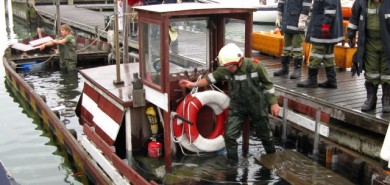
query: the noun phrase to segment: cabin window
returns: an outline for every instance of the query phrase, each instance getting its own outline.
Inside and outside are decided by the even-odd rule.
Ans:
[[[242,52],[243,51],[245,50],[245,46],[243,41],[245,40],[245,21],[243,20],[231,18],[227,18],[225,22],[225,37],[224,42],[225,40],[225,45],[229,43],[234,43],[241,48]]]
[[[195,69],[198,71],[208,70],[208,66],[210,53],[209,52],[209,32],[207,24],[208,20],[207,18],[191,18],[193,19],[172,20],[170,21],[171,32],[176,32],[177,36],[177,39],[171,42],[169,46],[170,68],[170,73],[171,75],[187,71],[190,75],[194,73]]]
[[[143,79],[159,86],[161,86],[161,74],[160,51],[160,26],[156,24],[142,24],[142,25],[139,30],[143,33],[142,42],[142,57],[144,62],[141,64],[143,64],[142,69],[143,71],[142,76],[143,74]]]

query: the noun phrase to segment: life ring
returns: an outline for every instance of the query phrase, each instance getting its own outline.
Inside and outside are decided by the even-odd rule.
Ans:
[[[217,151],[221,149],[225,146],[223,136],[229,103],[229,99],[227,95],[224,94],[217,91],[205,91],[194,94],[196,96],[187,95],[183,101],[181,102],[176,110],[176,113],[185,118],[190,120],[194,125],[185,124],[187,123],[182,124],[181,120],[173,119],[173,130],[177,141],[185,148],[190,151],[195,152],[210,152]],[[200,135],[196,126],[196,117],[200,109],[205,105],[210,107],[216,115],[216,123],[214,128],[210,135],[206,138]]]
[[[229,106],[229,97],[225,94],[218,91],[213,91],[209,91],[199,92],[194,95],[191,100],[188,104],[185,110],[184,117],[189,120],[194,124],[192,125],[184,124],[185,133],[190,142],[197,148],[202,151],[208,152],[212,152],[217,151],[221,149],[225,146],[223,135],[225,126],[225,122],[227,117],[227,110]],[[216,116],[216,122],[215,127],[212,133],[208,138],[206,138],[199,134],[196,124],[197,120],[197,115],[199,111],[203,106],[209,106],[214,112]]]
[[[203,152],[198,149],[191,143],[189,141],[187,137],[184,133],[184,129],[182,121],[176,118],[172,121],[174,135],[176,139],[177,142],[182,146],[188,150],[192,152]],[[186,96],[184,100],[181,102],[176,110],[176,113],[181,116],[183,116],[184,110],[184,109],[188,104],[188,103],[192,97],[190,96]]]

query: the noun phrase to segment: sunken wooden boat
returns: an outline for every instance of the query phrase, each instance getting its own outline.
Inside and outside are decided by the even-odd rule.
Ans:
[[[172,170],[171,130],[170,121],[172,117],[170,112],[177,107],[187,92],[178,86],[178,80],[185,78],[193,79],[200,74],[204,74],[216,64],[212,62],[217,55],[219,49],[223,47],[224,43],[223,31],[226,18],[232,18],[245,23],[245,39],[247,44],[241,46],[245,48],[245,55],[249,57],[252,53],[249,46],[252,29],[252,13],[257,9],[249,6],[224,6],[207,4],[183,3],[138,7],[139,15],[140,34],[139,39],[141,55],[139,59],[146,62],[111,65],[81,70],[80,72],[86,80],[82,94],[76,111],[80,114],[80,121],[85,131],[76,138],[67,130],[54,113],[37,93],[23,79],[16,71],[15,60],[5,60],[3,64],[5,68],[7,79],[13,87],[26,100],[42,119],[43,123],[49,127],[57,138],[63,143],[73,158],[78,169],[86,174],[93,184],[156,184],[155,182],[140,175],[140,173],[134,170],[132,155],[143,147],[140,141],[153,136],[148,123],[149,117],[145,113],[148,105],[155,108],[154,120],[159,116],[162,124],[163,148],[156,148],[150,156],[158,158],[165,163],[165,168],[168,173]],[[181,41],[198,43],[199,39],[202,50],[189,56],[183,57],[179,45]],[[190,30],[184,27],[187,21],[209,30]],[[175,32],[179,32],[179,39],[169,38],[169,31]],[[214,116],[213,109],[206,109],[204,115]],[[219,128],[214,137],[221,138],[223,129]],[[172,115],[186,122],[192,122],[178,116]],[[191,54],[187,49],[185,54]],[[139,80],[137,74],[142,75]],[[224,109],[228,108],[225,103]]]
[[[139,62],[105,66],[81,70],[80,72],[85,79],[84,89],[77,108],[84,131],[76,140],[65,131],[54,115],[27,84],[13,71],[8,62],[4,64],[7,72],[7,77],[18,90],[47,123],[64,134],[59,136],[71,147],[76,147],[71,151],[93,182],[105,184],[155,184],[152,180],[165,178],[156,174],[152,177],[141,176],[134,166],[141,164],[148,167],[155,165],[148,161],[134,161],[136,156],[143,148],[143,141],[147,138],[153,137],[160,143],[148,142],[156,144],[148,148],[148,157],[155,158],[155,162],[163,163],[164,170],[168,174],[176,168],[173,164],[174,148],[173,140],[181,137],[180,132],[173,132],[174,128],[188,127],[191,123],[196,125],[202,117],[207,125],[215,125],[214,118],[221,113],[209,108],[197,113],[198,121],[194,122],[192,117],[188,119],[180,113],[180,104],[189,92],[179,87],[177,82],[181,79],[190,79],[194,81],[216,67],[215,59],[220,48],[229,42],[234,42],[226,37],[225,33],[227,18],[232,19],[228,22],[240,21],[243,25],[245,43],[237,43],[245,52],[245,57],[252,57],[252,13],[257,9],[252,7],[224,7],[220,5],[204,4],[163,4],[136,8],[139,14]],[[276,88],[280,104],[285,106],[283,110],[294,110],[287,112],[281,111],[282,122],[300,122],[300,125],[294,125],[286,129],[301,130],[315,134],[317,139],[326,140],[326,144],[315,149],[323,163],[330,164],[335,163],[331,154],[337,154],[344,165],[353,168],[344,171],[358,170],[353,177],[362,175],[361,168],[370,175],[377,174],[374,180],[382,182],[386,179],[386,172],[378,167],[378,159],[356,160],[356,153],[344,148],[345,143],[334,141],[340,138],[336,136],[338,130],[330,124],[330,120],[337,119],[362,126],[367,119],[379,126],[367,128],[375,132],[383,133],[387,125],[383,120],[362,114],[358,116],[351,110],[335,105],[296,89],[284,87],[288,82],[281,77]],[[203,127],[205,130],[198,130],[197,136],[205,134],[204,137],[213,141],[221,134],[219,129]],[[300,144],[298,151],[313,145],[307,135],[301,135],[292,144]],[[243,155],[248,153],[249,128],[245,125],[243,131]],[[150,123],[156,124],[154,119],[158,119],[159,130],[157,134],[153,134]],[[275,65],[275,61],[263,61],[267,67]],[[218,130],[215,138],[207,138],[214,130]],[[217,87],[226,91],[226,84],[222,83]],[[155,113],[146,114],[150,107],[154,107]],[[179,33],[177,37],[170,37],[170,31]],[[285,133],[280,135],[283,140],[289,140]],[[197,147],[191,149],[203,152],[207,147],[202,149]],[[370,153],[367,148],[361,147],[362,152]],[[185,43],[191,43],[193,47],[189,48]],[[268,167],[273,168],[272,164],[263,164]],[[192,145],[192,140],[187,137],[187,141]],[[276,130],[286,132],[278,126]],[[374,155],[379,147],[374,145],[375,151]],[[306,115],[300,117],[297,112]],[[185,137],[191,135],[184,132]],[[330,147],[334,142],[338,145]],[[294,130],[289,133],[299,133]],[[204,88],[199,90],[206,92]],[[360,147],[366,144],[360,143]],[[193,27],[188,25],[198,25]]]
[[[30,63],[33,61],[40,62],[44,61],[53,65],[53,61],[58,61],[59,59],[58,51],[56,46],[50,46],[41,51],[39,48],[40,45],[52,40],[56,38],[56,35],[45,33],[41,28],[37,28],[37,35],[21,40],[20,42],[11,44],[7,50],[6,56],[8,60],[12,60],[16,63]],[[76,36],[76,48],[77,56],[79,61],[88,61],[99,60],[104,59],[106,62],[108,59],[110,45],[103,39],[97,36],[93,37],[87,38],[83,36]]]

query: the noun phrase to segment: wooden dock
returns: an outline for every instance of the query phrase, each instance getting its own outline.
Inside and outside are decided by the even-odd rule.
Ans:
[[[326,114],[333,118],[358,126],[376,133],[385,134],[387,130],[388,123],[390,119],[390,113],[382,113],[382,106],[381,102],[382,92],[381,85],[378,90],[378,99],[375,111],[363,112],[360,109],[366,99],[366,90],[364,86],[364,74],[352,77],[350,71],[340,68],[336,68],[338,89],[312,88],[299,88],[296,84],[302,80],[307,79],[307,68],[306,64],[303,64],[302,69],[302,77],[299,79],[290,79],[288,75],[273,77],[273,73],[281,68],[280,59],[264,55],[259,55],[259,53],[254,51],[254,57],[258,57],[264,64],[268,70],[269,75],[277,86],[277,88],[279,95],[286,96],[297,101],[304,102],[309,101],[310,103],[305,104],[311,107],[316,107]],[[319,68],[318,81],[320,83],[326,81],[325,68]],[[289,70],[291,75],[294,69],[293,63],[291,60]]]
[[[61,5],[60,8],[61,24],[67,24],[73,27],[86,32],[93,34],[97,34],[103,38],[107,39],[107,33],[105,30],[105,16],[112,16],[114,12],[102,12],[90,10],[85,8],[79,7],[81,5]],[[38,5],[40,6],[35,6],[37,13],[45,19],[49,19],[52,23],[55,18],[56,10],[56,6],[52,5]],[[128,46],[138,51],[138,38],[130,38],[128,41]],[[123,44],[123,37],[119,35],[119,41]]]

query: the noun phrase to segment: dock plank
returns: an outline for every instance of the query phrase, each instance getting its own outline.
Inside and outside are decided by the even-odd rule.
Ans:
[[[298,152],[291,150],[285,150],[283,151],[274,153],[274,154],[263,155],[256,159],[260,162],[260,164],[271,170],[272,170],[279,176],[288,182],[293,185],[307,185],[311,184],[324,185],[352,185],[353,183],[343,177],[328,169],[320,165]]]

